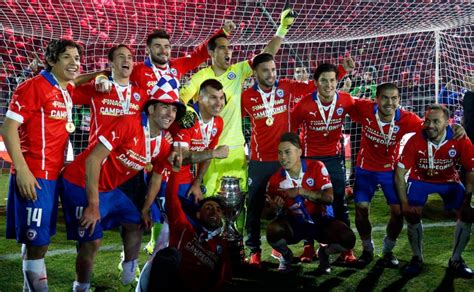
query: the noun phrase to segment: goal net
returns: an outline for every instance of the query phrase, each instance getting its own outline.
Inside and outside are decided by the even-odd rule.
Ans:
[[[293,78],[295,67],[305,66],[310,72],[322,62],[340,63],[345,56],[350,55],[355,59],[358,68],[349,77],[351,81],[342,80],[340,85],[356,96],[372,96],[370,85],[391,81],[398,84],[402,92],[402,105],[422,116],[426,105],[437,101],[447,103],[453,112],[456,122],[460,119],[459,103],[462,99],[463,93],[472,83],[474,68],[474,55],[472,49],[474,41],[473,24],[474,8],[470,0],[453,1],[409,0],[367,0],[351,1],[295,0],[290,3],[298,15],[286,38],[285,43],[276,57],[279,78]],[[65,37],[78,41],[86,48],[82,63],[82,73],[105,68],[107,64],[106,52],[113,44],[126,43],[135,49],[136,61],[142,61],[145,55],[145,37],[154,28],[164,28],[172,35],[173,57],[185,55],[217,29],[228,19],[232,20],[238,25],[231,38],[234,47],[233,60],[239,61],[249,58],[262,49],[275,33],[285,1],[194,0],[190,1],[98,0],[71,1],[43,0],[5,0],[0,3],[0,124],[4,119],[10,97],[17,84],[32,76],[36,70],[35,59],[43,60],[43,49],[50,40]],[[2,172],[0,183],[0,206],[5,204],[9,162],[3,144],[0,140],[0,165]],[[76,150],[86,145],[87,137],[74,137]],[[350,137],[352,127],[346,126],[346,139]],[[250,134],[248,124],[244,129],[246,136]],[[76,109],[78,119],[84,109]]]

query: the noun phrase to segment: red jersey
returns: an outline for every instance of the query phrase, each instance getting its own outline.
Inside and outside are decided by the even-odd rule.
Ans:
[[[420,131],[410,138],[404,148],[398,163],[399,167],[407,170],[411,170],[409,176],[412,179],[433,183],[461,182],[456,166],[459,161],[469,173],[474,171],[474,148],[468,137],[457,140],[453,138],[453,129],[449,126],[446,133],[446,138],[438,145],[432,145],[428,140],[424,131]],[[432,165],[430,168],[429,157],[428,142],[430,145],[433,157]],[[429,168],[433,173],[429,175]]]
[[[209,57],[207,47],[208,39],[205,42],[201,44],[190,54],[183,57],[172,59],[170,59],[165,69],[155,67],[148,56],[145,61],[134,65],[130,80],[136,83],[141,88],[147,91],[148,96],[152,89],[157,83],[157,81],[161,75],[166,74],[173,76],[178,80],[184,75],[190,71],[198,67],[201,63],[206,62]],[[217,35],[224,33],[222,29],[216,32],[211,38]],[[155,75],[154,68],[157,70]]]
[[[222,284],[230,281],[232,277],[230,257],[227,245],[227,241],[218,234],[212,234],[209,238],[208,233],[199,222],[193,220],[183,212],[178,195],[179,182],[176,173],[172,173],[166,189],[167,216],[170,229],[170,235],[169,246],[177,248],[181,253],[181,262],[179,268],[179,278],[183,280],[183,285],[188,287],[190,291],[200,291],[217,290],[222,289]],[[214,233],[220,233],[220,228]]]
[[[303,155],[307,157],[313,157],[332,156],[339,155],[343,149],[340,141],[342,136],[342,128],[345,122],[345,116],[352,111],[354,100],[348,93],[342,92],[337,92],[335,97],[334,106],[332,102],[328,103],[321,102],[324,118],[320,112],[320,108],[317,102],[318,97],[317,92],[313,93],[304,97],[291,113],[291,125],[292,131],[296,132],[300,125],[303,127],[303,139],[302,143],[304,146]]]
[[[274,86],[275,90],[271,89],[266,92],[269,96],[274,95],[273,115],[272,113],[273,122],[270,126],[266,124],[267,120],[267,111],[264,105],[263,98],[270,100],[266,97],[262,97],[257,83],[243,92],[241,101],[242,115],[250,115],[251,127],[251,137],[250,146],[251,152],[250,159],[257,161],[278,161],[277,149],[281,135],[286,132],[290,131],[289,118],[289,114],[290,102],[293,96],[298,96],[310,94],[315,88],[315,82],[304,83],[288,79],[282,79],[276,81]]]
[[[361,144],[357,159],[357,165],[363,169],[371,171],[390,171],[395,169],[395,164],[399,154],[400,142],[405,134],[418,131],[422,128],[422,120],[413,113],[398,108],[395,113],[393,128],[391,136],[387,147],[385,137],[390,136],[391,123],[382,123],[383,135],[376,118],[378,107],[374,101],[366,99],[357,99],[355,104],[353,113],[351,115],[352,120],[362,125]]]
[[[329,174],[324,164],[320,161],[302,159],[302,178],[300,182],[290,177],[285,169],[281,168],[275,173],[270,178],[267,185],[267,194],[271,196],[279,196],[284,197],[280,189],[284,189],[300,187],[313,191],[322,191],[332,187]],[[323,216],[327,215],[327,205],[319,204],[303,199],[304,204],[302,207],[300,200],[302,196],[298,196],[295,198],[285,198],[284,208],[288,210],[292,215],[305,217],[303,216],[306,211],[311,217],[318,216]],[[301,219],[305,220],[308,218],[303,218]]]
[[[58,176],[64,164],[65,151],[68,141],[69,134],[66,130],[67,116],[66,103],[58,84],[53,76],[50,72],[43,70],[40,74],[20,84],[13,94],[6,117],[7,117],[21,124],[19,128],[19,134],[21,151],[30,170],[36,178],[55,180]],[[70,95],[73,93],[73,85],[68,85],[67,89]],[[15,172],[12,164],[12,172]]]
[[[99,192],[103,192],[110,191],[116,188],[132,177],[146,166],[146,151],[145,136],[143,126],[147,124],[145,116],[140,124],[138,120],[131,122],[128,117],[121,117],[111,124],[109,128],[99,132],[98,142],[100,141],[110,152],[108,156],[102,164],[99,182]],[[89,154],[94,148],[96,143],[92,144],[83,152],[69,165],[64,169],[64,178],[70,182],[85,188],[85,161]],[[171,151],[171,146],[164,138],[164,132],[162,131],[161,135],[151,139],[150,148],[151,162],[158,173],[161,173],[162,167]]]
[[[89,144],[95,142],[98,136],[98,132],[101,127],[107,127],[115,121],[118,117],[125,116],[136,116],[140,114],[144,105],[149,98],[144,90],[137,86],[130,84],[129,87],[123,86],[113,86],[110,92],[103,93],[97,92],[93,83],[88,83],[76,88],[73,98],[74,104],[83,105],[90,105],[90,112],[91,118],[90,127]],[[121,95],[120,97],[117,88],[119,89]]]
[[[223,130],[224,125],[223,120],[220,116],[217,116],[212,119],[212,126],[210,121],[207,125],[197,119],[195,121],[194,126],[188,129],[181,128],[177,123],[173,123],[169,130],[173,136],[175,147],[178,143],[182,146],[186,147],[191,151],[202,151],[216,148],[218,144],[219,138]],[[193,183],[194,177],[191,171],[191,165],[182,165],[180,172],[177,175],[181,184]],[[199,115],[198,103],[193,106],[197,111]],[[205,137],[210,137],[203,140],[203,132]]]

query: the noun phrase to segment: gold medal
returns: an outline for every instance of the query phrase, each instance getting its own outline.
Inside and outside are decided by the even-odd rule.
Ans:
[[[151,162],[148,162],[145,167],[145,168],[147,172],[151,172],[153,170],[153,166]]]
[[[271,126],[272,126],[274,121],[273,117],[268,117],[266,120],[266,125],[270,127]]]
[[[75,130],[75,125],[71,122],[67,122],[65,128],[66,126],[66,131],[69,133],[73,133]]]

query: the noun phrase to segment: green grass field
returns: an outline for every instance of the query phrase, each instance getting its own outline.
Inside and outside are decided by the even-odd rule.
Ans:
[[[331,275],[315,275],[316,262],[309,264],[295,264],[295,272],[287,275],[282,275],[277,272],[278,262],[270,257],[270,248],[267,244],[263,245],[264,270],[260,271],[245,271],[236,277],[231,290],[256,289],[260,288],[291,291],[307,289],[316,289],[324,291],[400,291],[474,291],[474,280],[454,279],[446,272],[447,262],[451,254],[454,225],[452,218],[443,214],[441,200],[436,196],[432,196],[426,208],[424,223],[426,225],[424,241],[425,268],[422,274],[412,280],[402,277],[399,270],[385,269],[379,266],[376,260],[364,269],[360,269],[334,266]],[[75,244],[66,240],[64,224],[60,223],[58,227],[58,233],[53,239],[46,259],[50,289],[52,291],[70,291],[74,276]],[[119,284],[117,267],[120,253],[120,237],[117,231],[106,232],[103,242],[103,248],[99,253],[95,267],[93,282],[96,291],[117,291]],[[14,240],[5,240],[5,215],[0,215],[0,263],[0,291],[20,291],[22,287],[20,248]],[[376,246],[376,252],[380,253],[384,231],[384,225],[388,217],[388,210],[380,192],[374,199],[371,216],[374,229],[373,235]],[[410,260],[411,254],[404,230],[394,251],[403,266]],[[474,267],[474,245],[471,241],[463,255],[467,263]],[[302,252],[302,243],[292,246],[295,256]],[[147,258],[145,254],[141,252],[140,265],[144,264]],[[361,251],[361,245],[358,239],[355,250],[358,255]],[[351,218],[354,210],[351,206]],[[146,235],[144,242],[149,239]]]

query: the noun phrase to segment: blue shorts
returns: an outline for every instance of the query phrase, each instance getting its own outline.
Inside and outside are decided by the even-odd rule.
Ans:
[[[355,169],[354,196],[354,202],[357,203],[366,202],[370,202],[375,194],[377,184],[380,184],[382,188],[384,194],[388,205],[400,204],[400,202],[396,190],[394,180],[394,171],[386,171],[380,172],[365,170],[357,166]]]
[[[150,210],[152,221],[156,223],[163,223],[165,219],[165,205],[166,201],[165,196],[166,186],[166,182],[162,181],[160,189],[155,199],[155,200],[151,206]]]
[[[56,235],[56,228],[58,205],[58,194],[56,188],[57,184],[57,180],[36,179],[40,185],[41,189],[36,188],[37,200],[35,201],[25,199],[20,196],[16,181],[16,175],[11,175],[9,181],[9,186],[7,208],[7,222],[6,237],[9,239],[16,239],[17,242],[35,246],[44,246],[49,244],[51,236]]]
[[[441,197],[443,199],[445,210],[460,209],[463,202],[465,190],[463,184],[459,183],[446,183],[440,184],[424,182],[418,180],[410,179],[408,181],[407,195],[409,204],[412,206],[423,206],[426,204],[429,194],[438,193]]]
[[[96,225],[94,233],[90,235],[89,230],[85,230],[80,226],[79,221],[87,204],[87,197],[85,189],[69,182],[61,177],[61,191],[60,191],[66,223],[67,231],[67,237],[69,240],[90,241],[103,238],[103,230],[108,230],[125,223],[134,224],[141,224],[141,213],[130,199],[121,190],[117,189],[107,192],[99,192],[99,209],[101,218],[100,223]]]

